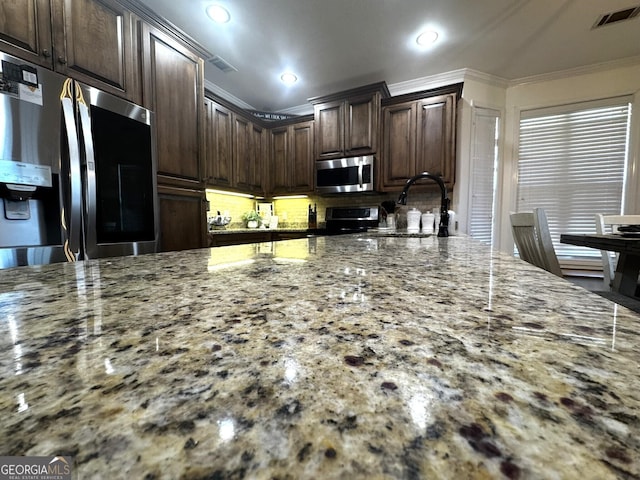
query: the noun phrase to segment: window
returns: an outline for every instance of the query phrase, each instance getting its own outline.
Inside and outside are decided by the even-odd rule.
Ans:
[[[574,260],[600,259],[600,252],[594,249],[574,246],[559,243],[560,233],[584,233],[595,232],[594,213],[621,214],[625,181],[631,108],[630,97],[619,98],[522,112],[520,123],[518,173],[517,211],[527,211],[539,206],[545,209],[555,250],[562,264],[566,266]]]
[[[488,244],[493,244],[494,217],[495,207],[495,194],[498,154],[498,142],[500,119],[500,112],[493,110],[481,108],[477,108],[474,112],[472,139],[473,150],[471,160],[471,173],[469,203],[469,217],[468,232],[470,236]]]

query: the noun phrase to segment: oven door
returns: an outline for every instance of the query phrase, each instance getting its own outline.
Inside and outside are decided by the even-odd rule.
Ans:
[[[361,156],[340,159],[316,161],[316,192],[321,193],[366,192],[374,190],[374,177],[373,170],[374,156]]]

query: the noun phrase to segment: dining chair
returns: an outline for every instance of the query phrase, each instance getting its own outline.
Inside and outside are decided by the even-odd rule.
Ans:
[[[615,215],[595,214],[596,233],[600,235],[607,234],[616,233],[619,226],[626,225],[640,225],[640,215]],[[605,290],[610,290],[613,282],[616,259],[616,254],[605,250],[601,250],[601,254],[603,267],[603,278]]]
[[[550,234],[546,215],[544,209],[540,208],[536,208],[531,212],[518,212],[510,214],[510,218],[513,236],[520,258],[531,264],[544,269],[558,276],[563,276],[553,245]]]

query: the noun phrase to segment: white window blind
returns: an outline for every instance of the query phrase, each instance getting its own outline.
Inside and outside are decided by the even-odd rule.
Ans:
[[[539,206],[545,209],[555,250],[560,260],[600,258],[600,252],[594,249],[561,244],[559,238],[561,233],[595,233],[594,213],[621,214],[627,159],[629,128],[631,111],[630,98],[625,97],[546,109],[522,112],[520,121],[517,211],[528,211]]]
[[[472,175],[470,186],[470,195],[468,231],[469,235],[487,244],[492,244],[493,236],[494,219],[496,174],[498,155],[498,140],[500,113],[494,110],[477,108],[474,115],[473,134],[473,145],[471,169]]]

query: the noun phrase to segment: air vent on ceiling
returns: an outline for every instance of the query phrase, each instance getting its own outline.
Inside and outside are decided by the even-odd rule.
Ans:
[[[640,5],[637,6],[618,11],[605,14],[599,17],[594,24],[593,28],[595,28],[633,18],[640,14]]]
[[[207,61],[212,64],[218,68],[225,73],[237,71],[239,70],[230,64],[220,56],[216,55]]]

